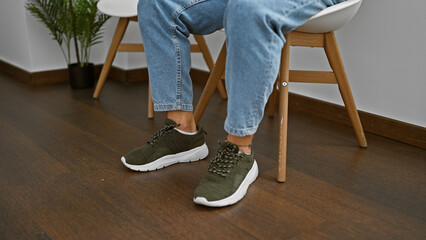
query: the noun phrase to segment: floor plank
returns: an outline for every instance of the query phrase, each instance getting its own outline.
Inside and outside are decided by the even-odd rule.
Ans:
[[[51,239],[49,235],[38,224],[19,202],[14,192],[11,188],[9,184],[2,178],[0,178],[0,239]]]

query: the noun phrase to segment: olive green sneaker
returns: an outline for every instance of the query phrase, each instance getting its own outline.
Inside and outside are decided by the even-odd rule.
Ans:
[[[203,159],[208,155],[208,149],[204,139],[204,135],[205,133],[202,127],[198,127],[198,131],[193,135],[187,135],[181,133],[174,128],[180,125],[169,119],[166,119],[164,127],[152,135],[146,144],[129,152],[120,159],[124,165],[130,169],[137,171],[153,171],[174,164],[181,162],[191,162]]]
[[[222,207],[234,204],[242,199],[245,195],[250,184],[254,182],[258,175],[258,167],[253,155],[253,150],[250,155],[239,152],[238,146],[229,142],[223,142],[220,147],[217,154],[210,162],[207,174],[205,175],[196,189],[194,195],[194,202],[198,204],[213,207]]]

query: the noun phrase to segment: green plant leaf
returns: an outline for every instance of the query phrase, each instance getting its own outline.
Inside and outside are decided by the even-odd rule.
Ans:
[[[39,21],[43,23],[48,29],[52,38],[58,43],[65,58],[68,64],[72,63],[70,54],[71,50],[71,42],[73,38],[73,29],[72,22],[73,16],[75,21],[75,38],[77,39],[80,50],[79,52],[82,59],[82,64],[85,65],[89,62],[90,51],[90,47],[101,42],[101,40],[103,33],[103,26],[110,17],[110,16],[100,13],[97,8],[97,4],[99,0],[72,0],[73,7],[73,11],[70,10],[67,0],[28,0],[24,7]]]

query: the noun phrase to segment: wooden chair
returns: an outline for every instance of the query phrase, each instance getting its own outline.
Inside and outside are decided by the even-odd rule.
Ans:
[[[95,99],[99,98],[101,92],[106,80],[112,64],[117,52],[144,52],[144,48],[143,44],[139,44],[121,43],[123,37],[130,21],[138,21],[137,14],[137,6],[138,0],[100,0],[97,6],[100,11],[108,15],[119,18],[118,22],[110,47],[93,95]],[[201,52],[210,71],[213,71],[214,63],[203,36],[194,35],[197,44],[191,44],[191,52]],[[153,104],[151,96],[150,86],[149,88],[148,99],[148,118],[153,118],[154,116]],[[219,81],[217,87],[220,94],[223,99],[227,98],[226,91],[222,81]]]
[[[352,124],[360,147],[367,147],[367,143],[350,88],[336,40],[335,38],[334,31],[341,27],[353,17],[359,8],[362,0],[348,0],[323,10],[314,16],[304,25],[285,36],[287,41],[282,50],[281,63],[277,84],[279,84],[279,116],[280,122],[279,129],[278,158],[278,175],[277,180],[283,183],[286,179],[287,130],[288,110],[288,82],[320,83],[337,84],[349,115]],[[324,48],[326,55],[333,72],[308,71],[295,71],[289,70],[289,52],[290,46],[317,47]],[[214,92],[215,87],[221,78],[225,70],[226,48],[225,43],[218,57],[214,70],[213,69],[194,113],[196,122],[198,123]],[[272,94],[269,106],[275,106],[274,101],[274,95]]]

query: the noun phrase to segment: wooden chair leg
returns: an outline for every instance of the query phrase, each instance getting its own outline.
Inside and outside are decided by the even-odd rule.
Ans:
[[[284,46],[282,51],[281,60],[280,74],[279,89],[279,128],[278,135],[279,133],[278,154],[278,173],[277,180],[280,182],[286,182],[286,169],[287,147],[287,136],[288,114],[288,100],[289,66],[289,59],[290,49],[289,40],[287,37],[287,42]]]
[[[115,57],[118,47],[119,46],[129,22],[129,18],[120,18],[117,25],[111,44],[104,64],[99,78],[96,87],[95,91],[93,95],[93,98],[98,99],[109,72],[113,61]]]
[[[148,117],[149,119],[153,119],[154,117],[154,106],[151,93],[151,89],[149,79],[148,82]]]
[[[367,147],[367,143],[363,129],[357,110],[344,68],[340,53],[334,33],[330,32],[325,34],[325,45],[324,47],[329,63],[335,74],[341,96],[342,96],[344,103],[348,112],[349,117],[354,129],[357,139],[359,143],[360,147]]]
[[[214,66],[214,62],[206,43],[204,37],[199,35],[194,35],[195,40],[196,40],[199,47],[208,67],[211,73],[213,70]],[[222,98],[223,99],[227,99],[227,95],[226,90],[222,81],[219,81],[217,87],[218,90]]]
[[[196,108],[194,114],[195,121],[197,124],[200,120],[204,112],[214,93],[219,81],[220,81],[223,74],[225,70],[226,60],[226,45],[224,44],[220,52],[215,66],[210,75]]]
[[[268,116],[270,117],[274,117],[275,114],[276,100],[278,92],[277,88],[279,87],[280,82],[280,77],[278,74],[278,76],[275,83],[274,84],[273,89],[268,101]]]

